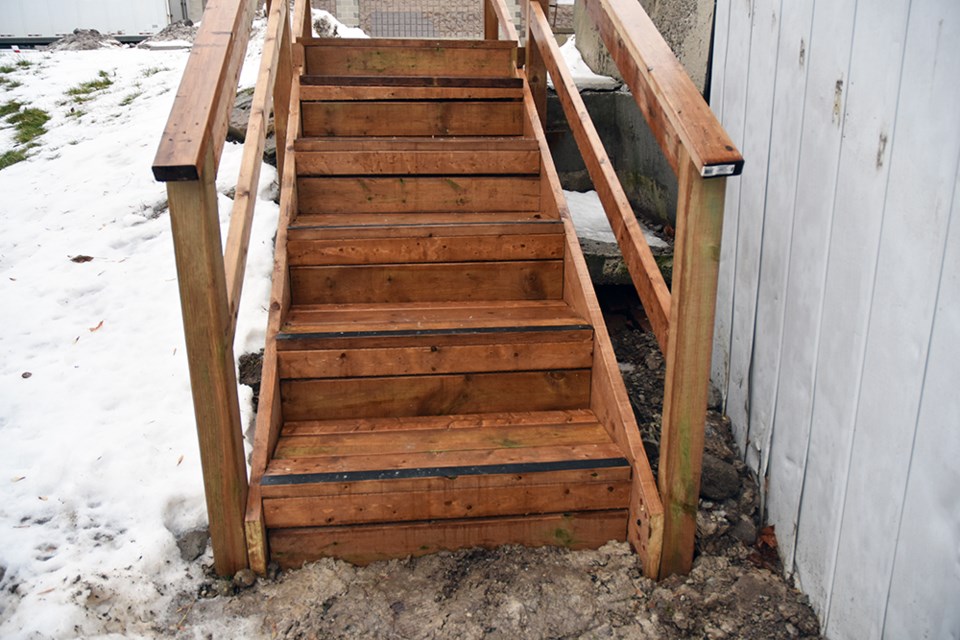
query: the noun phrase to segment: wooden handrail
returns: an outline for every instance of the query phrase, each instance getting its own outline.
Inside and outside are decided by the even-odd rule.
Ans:
[[[503,39],[509,41],[518,41],[519,37],[508,8],[504,0],[484,0],[485,39],[499,39],[501,33],[504,35]]]
[[[743,158],[718,121],[644,9],[637,0],[584,0],[584,4],[627,85],[644,115],[665,156],[677,174],[682,170],[680,149],[682,145],[701,177],[739,175],[743,167]]]
[[[618,242],[626,265],[643,304],[662,350],[666,352],[669,327],[670,293],[623,189],[550,29],[549,23],[541,5],[533,2],[528,20],[537,46],[545,63],[590,176]]]
[[[744,163],[741,156],[637,0],[585,0],[587,9],[678,179],[679,192],[672,292],[666,293],[665,285],[554,39],[542,0],[527,0],[527,77],[540,119],[545,119],[546,91],[545,76],[549,72],[579,148],[614,232],[627,266],[666,359],[666,370],[658,481],[663,510],[663,540],[658,576],[689,572],[692,565],[701,470],[726,176],[740,174]]]
[[[288,5],[286,1],[273,1],[270,9],[259,73],[252,100],[240,171],[234,198],[224,257],[227,282],[227,291],[231,322],[231,338],[235,330],[243,282],[255,204],[270,111],[273,106],[273,96],[276,86],[278,63],[281,57],[282,44],[288,37],[289,26],[287,21]],[[283,152],[278,134],[278,161]]]
[[[156,179],[162,182],[199,180],[209,148],[212,144],[213,170],[218,167],[229,119],[229,112],[235,100],[237,83],[245,54],[256,0],[209,0],[187,63],[182,80],[153,164],[153,173]]]

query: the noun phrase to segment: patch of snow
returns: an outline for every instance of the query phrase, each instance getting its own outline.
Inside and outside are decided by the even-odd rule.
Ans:
[[[585,62],[575,44],[575,36],[571,35],[567,41],[560,47],[560,51],[576,85],[579,90],[616,90],[623,84],[614,78],[594,73]],[[554,88],[552,79],[548,77],[548,87]]]
[[[356,27],[350,27],[341,22],[334,16],[325,10],[317,9],[311,9],[311,13],[313,29],[313,36],[319,37],[362,38],[368,38],[371,37],[360,28]]]
[[[599,197],[596,191],[580,192],[564,190],[564,194],[578,237],[608,243],[617,243],[616,239]],[[652,249],[669,247],[666,242],[654,234],[638,219],[638,223],[648,244]]]
[[[153,50],[163,50],[188,49],[192,47],[192,42],[184,40],[166,40],[146,41],[137,46],[137,47]]]
[[[197,567],[181,560],[174,535],[207,523],[165,187],[152,179],[151,164],[189,53],[128,48],[90,51],[25,52],[21,55],[35,64],[15,76],[23,85],[4,91],[4,98],[46,109],[52,118],[29,159],[0,171],[0,294],[7,302],[0,313],[0,468],[4,499],[0,507],[0,638],[157,635],[157,618],[176,593],[189,590],[202,578]],[[270,200],[260,199],[255,217],[235,344],[236,356],[263,345],[278,210]],[[236,183],[243,147],[226,143],[216,183],[221,194]],[[83,81],[96,79],[104,70],[113,84],[79,104],[65,92]],[[256,75],[261,45],[252,42],[243,78]],[[225,241],[232,200],[219,196],[221,230]],[[243,425],[252,418],[250,388],[240,386]],[[259,187],[264,192],[276,177],[276,169],[264,165]],[[2,131],[0,153],[12,147],[8,131]],[[0,65],[14,62],[13,54],[0,54]]]

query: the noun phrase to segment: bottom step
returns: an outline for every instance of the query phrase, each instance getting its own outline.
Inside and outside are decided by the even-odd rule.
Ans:
[[[527,546],[560,546],[573,550],[599,547],[611,540],[625,540],[628,514],[626,509],[566,514],[550,514],[522,517],[485,518],[353,526],[302,528],[270,530],[269,543],[272,558],[283,568],[297,568],[305,563],[325,557],[335,557],[359,565],[399,557],[424,555],[441,551],[475,547],[490,548],[507,544],[521,544]]]

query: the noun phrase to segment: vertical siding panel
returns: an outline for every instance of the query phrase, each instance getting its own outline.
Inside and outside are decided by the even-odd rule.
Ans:
[[[795,562],[801,582],[813,600],[821,604],[824,616],[829,611],[841,520],[855,422],[879,237],[889,171],[889,153],[893,138],[908,0],[886,0],[882,6],[863,6],[858,13],[849,80],[845,84],[847,96],[843,144],[826,283],[819,358],[810,431],[809,455],[804,483]],[[888,140],[881,164],[876,161],[882,135]],[[873,580],[883,580],[872,565],[861,570]]]
[[[727,390],[731,318],[732,314],[733,290],[732,275],[735,258],[735,237],[737,225],[737,211],[732,210],[729,196],[737,180],[728,180],[727,185],[728,196],[724,214],[715,317],[714,344],[711,367],[711,380],[714,387],[720,391],[722,402],[726,400]],[[710,105],[717,118],[724,122],[725,101],[727,51],[733,36],[730,31],[730,0],[718,0],[715,9],[715,33],[713,51]]]
[[[832,596],[826,630],[836,638],[876,638],[880,636],[918,411],[956,172],[957,151],[960,147],[960,119],[956,118],[960,95],[955,63],[958,33],[943,22],[944,15],[956,16],[956,3],[916,0],[910,17],[896,129],[888,144],[891,181],[887,193],[861,385]],[[909,7],[878,7],[883,24],[870,25],[865,15],[864,25],[875,44],[865,53],[864,65],[883,66],[881,55],[900,46]],[[943,41],[935,38],[945,25],[949,27]],[[880,149],[873,157],[878,165],[884,159]]]
[[[724,83],[724,125],[736,146],[742,150],[746,128],[746,100],[749,78],[750,47],[752,16],[752,0],[730,0],[730,27]],[[732,297],[734,303],[740,295],[755,295],[755,292],[743,293],[737,291],[735,277],[740,251],[738,234],[741,223],[740,191],[743,182],[742,178],[728,181],[725,214],[730,216],[729,224],[725,221],[721,253],[721,268],[725,282],[733,282]],[[746,438],[746,372],[736,372],[730,367],[728,373],[725,407],[734,425],[734,435],[742,451]],[[746,339],[742,335],[738,336],[735,328],[727,331],[731,338],[727,363],[731,363]],[[731,315],[731,328],[736,326],[736,315]],[[762,180],[764,175],[761,170],[755,175]],[[749,175],[754,169],[747,168],[744,175]]]
[[[960,394],[957,389],[960,378],[960,272],[960,178],[957,174],[945,259],[943,266],[914,448],[901,522],[883,637],[892,640],[903,638],[960,639],[960,528],[960,464]],[[954,54],[951,59],[938,58],[953,66],[954,77],[960,77],[959,56]],[[954,16],[952,42],[960,39]],[[930,43],[937,39],[931,33]]]
[[[771,133],[767,200],[765,210],[761,260],[753,374],[750,382],[754,387],[751,417],[751,439],[757,439],[762,445],[760,476],[765,477],[771,452],[770,441],[773,434],[774,414],[781,363],[781,343],[783,334],[785,295],[791,236],[798,193],[797,185],[802,141],[805,97],[814,0],[792,0],[783,4],[779,52],[777,62],[777,80],[773,108],[774,115]],[[792,548],[794,539],[792,523],[796,511],[783,512],[779,495],[769,495],[766,500],[770,522],[785,523],[791,526],[778,525],[779,541],[788,551]],[[770,483],[771,492],[780,489],[780,484]]]
[[[856,2],[822,0],[814,5],[812,30],[806,53],[808,68],[803,110],[803,137],[797,181],[798,194],[793,214],[789,253],[784,298],[784,316],[774,430],[771,442],[769,485],[772,500],[776,499],[779,518],[775,521],[782,557],[790,568],[806,457],[823,292],[822,287],[826,266],[826,246],[829,238],[843,129],[842,115],[845,95],[836,91],[838,81],[847,82]]]
[[[754,403],[767,401],[764,394],[773,395],[773,389],[753,384],[755,328],[760,272],[761,246],[765,223],[764,217],[769,173],[769,156],[777,69],[776,65],[780,26],[780,0],[755,0],[751,33],[750,72],[747,95],[746,128],[742,150],[744,156],[750,158],[750,175],[741,185],[733,318],[735,348],[731,352],[731,374],[737,382],[738,392],[745,391],[747,437],[745,443],[746,462],[754,469],[758,469],[760,445],[766,439],[754,433]]]

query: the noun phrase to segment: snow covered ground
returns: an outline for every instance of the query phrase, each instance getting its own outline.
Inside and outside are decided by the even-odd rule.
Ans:
[[[182,561],[175,536],[207,523],[164,185],[153,181],[150,166],[189,52],[124,48],[93,51],[0,53],[0,67],[30,61],[7,75],[21,85],[1,88],[0,105],[13,101],[44,109],[52,116],[29,159],[0,171],[0,422],[0,638],[133,637],[155,635],[158,616],[168,610],[176,594],[195,591],[202,578],[196,564]],[[257,207],[235,347],[236,356],[262,347],[277,207],[263,197]],[[605,221],[595,196],[568,193],[576,222],[587,236],[603,240]],[[220,166],[218,188],[222,194],[235,185],[242,147],[227,143]],[[79,103],[67,94],[76,85],[105,76],[112,82]],[[260,39],[254,35],[240,85],[252,86],[259,61]],[[0,154],[14,147],[12,127],[0,120]],[[245,637],[242,622],[221,621],[225,637]],[[250,389],[239,386],[244,423],[251,422]],[[232,201],[221,194],[220,209],[224,237]],[[274,168],[263,166],[261,192],[277,177]]]
[[[90,637],[116,631],[132,636],[147,632],[172,593],[190,587],[189,566],[181,560],[174,534],[204,524],[206,518],[164,184],[153,181],[150,166],[189,52],[124,48],[93,51],[0,53],[0,68],[24,58],[32,64],[7,75],[22,85],[0,89],[0,104],[13,100],[46,110],[52,117],[30,158],[0,171],[0,487],[0,637]],[[237,356],[263,342],[277,208],[271,201],[260,201],[257,209],[236,342]],[[242,146],[227,143],[217,179],[221,193],[236,183]],[[81,82],[97,79],[103,71],[113,83],[79,104],[66,93]],[[240,85],[253,85],[260,51],[253,43]],[[0,137],[0,154],[13,146],[12,133],[4,122]],[[221,195],[220,209],[224,235],[232,201]],[[250,389],[240,387],[245,422],[250,416]],[[261,187],[269,187],[277,171],[264,165]]]

